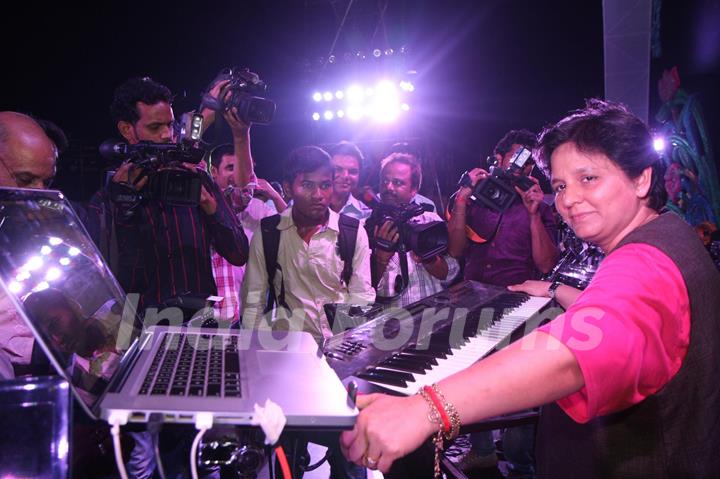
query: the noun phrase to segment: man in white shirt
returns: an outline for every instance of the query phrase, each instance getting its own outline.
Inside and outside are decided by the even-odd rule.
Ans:
[[[402,284],[401,259],[398,252],[389,251],[376,247],[372,254],[376,277],[378,278],[377,295],[390,299],[392,306],[404,306],[446,289],[455,278],[459,270],[458,262],[448,254],[434,256],[423,261],[413,252],[407,252],[408,276],[408,285]],[[413,156],[401,153],[393,153],[381,161],[380,188],[380,195],[383,203],[397,206],[410,203],[416,195],[422,180],[421,166]],[[400,238],[397,226],[388,221],[376,228],[375,237],[396,244]],[[431,221],[443,221],[435,212],[427,211],[411,219],[409,223],[425,224]]]
[[[333,211],[350,216],[357,219],[362,220],[370,216],[371,210],[351,193],[356,190],[359,182],[364,157],[360,149],[353,143],[346,141],[342,141],[332,146],[329,151],[334,171],[333,191],[330,203],[330,207]]]

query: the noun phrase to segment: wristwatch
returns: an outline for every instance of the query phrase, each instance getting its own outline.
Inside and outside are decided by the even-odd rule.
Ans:
[[[551,299],[554,299],[556,295],[556,291],[559,286],[563,285],[564,284],[558,281],[553,281],[550,285],[548,289],[548,294]]]

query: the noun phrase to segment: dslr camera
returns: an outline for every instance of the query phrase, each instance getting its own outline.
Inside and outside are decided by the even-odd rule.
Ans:
[[[517,194],[514,188],[516,186],[525,191],[531,188],[535,183],[521,172],[532,156],[531,150],[521,146],[512,157],[506,169],[495,167],[490,167],[490,176],[477,183],[474,187],[470,199],[476,203],[498,212],[503,212],[511,206]],[[467,171],[461,176],[458,186],[473,187],[472,182]]]
[[[219,91],[218,98],[214,98],[207,93],[203,97],[201,104],[197,111],[201,112],[203,108],[209,108],[215,111],[227,111],[235,107],[239,118],[247,124],[268,124],[272,121],[276,107],[274,102],[263,97],[267,90],[267,84],[261,80],[257,74],[252,72],[247,68],[232,67],[223,69],[210,84],[208,92],[219,82],[228,80],[228,83]]]
[[[447,252],[448,234],[447,225],[442,221],[434,221],[422,224],[410,223],[409,220],[420,215],[424,212],[430,210],[430,206],[411,203],[394,206],[375,199],[369,205],[372,209],[372,213],[365,223],[371,249],[379,248],[385,251],[403,253],[411,251],[424,261]],[[375,226],[379,227],[388,221],[392,222],[398,230],[399,239],[395,244],[383,239],[374,236]]]
[[[148,184],[139,192],[129,186],[109,181],[110,192],[114,202],[130,206],[135,205],[144,199],[153,199],[177,206],[195,206],[199,205],[202,182],[200,173],[188,170],[180,165],[184,163],[198,164],[205,156],[205,149],[200,147],[199,143],[185,140],[178,143],[169,143],[165,144],[143,141],[133,145],[113,140],[109,140],[100,145],[100,154],[107,159],[121,159],[129,161],[143,170],[135,183],[144,177],[148,177]]]

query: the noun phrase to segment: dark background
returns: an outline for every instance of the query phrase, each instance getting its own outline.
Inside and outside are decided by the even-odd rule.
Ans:
[[[388,0],[355,0],[336,44],[334,54],[407,46],[408,53],[385,66],[417,71],[411,122],[378,129],[345,128],[346,123],[312,123],[307,101],[314,90],[339,74],[376,68],[378,61],[318,69],[318,57],[327,56],[348,1],[308,0],[220,2],[98,2],[68,6],[60,3],[25,2],[15,14],[3,13],[0,23],[3,46],[0,109],[21,111],[54,121],[66,131],[72,146],[61,158],[57,186],[73,199],[86,200],[100,185],[105,162],[97,156],[97,144],[117,134],[107,112],[114,88],[129,77],[148,75],[168,86],[176,94],[175,117],[197,106],[201,92],[221,68],[233,65],[248,66],[270,84],[268,95],[279,105],[272,125],[252,127],[253,149],[259,175],[277,179],[281,160],[297,145],[357,139],[372,162],[376,162],[394,141],[410,139],[425,153],[426,189],[431,186],[434,168],[446,195],[463,170],[485,158],[508,128],[528,128],[535,131],[581,105],[586,97],[603,96],[603,43],[601,0],[565,1],[498,0],[464,1]],[[662,56],[652,60],[650,120],[660,106],[655,85],[662,70],[678,64],[684,89],[698,94],[715,148],[720,138],[720,0],[663,1],[660,27]]]

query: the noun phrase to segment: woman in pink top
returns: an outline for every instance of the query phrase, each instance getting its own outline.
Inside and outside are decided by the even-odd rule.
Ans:
[[[362,410],[354,429],[343,434],[342,445],[349,459],[387,472],[394,460],[416,449],[431,435],[456,435],[458,423],[469,424],[491,417],[545,404],[540,422],[537,458],[539,477],[707,477],[720,471],[720,406],[720,277],[691,229],[673,214],[659,214],[667,199],[663,181],[664,165],[652,148],[652,139],[646,126],[623,106],[592,99],[587,106],[542,132],[539,149],[540,159],[550,172],[558,210],[579,237],[599,245],[607,255],[589,287],[582,293],[567,286],[532,280],[509,289],[555,298],[567,312],[514,344],[413,397],[399,398],[376,394],[361,397],[357,403]]]

